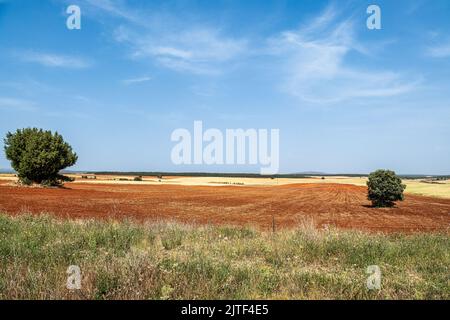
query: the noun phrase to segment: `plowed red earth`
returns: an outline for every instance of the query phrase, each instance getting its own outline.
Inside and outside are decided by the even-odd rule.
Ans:
[[[428,231],[450,229],[450,199],[443,199],[411,195],[406,195],[405,201],[399,202],[395,208],[372,208],[366,198],[366,187],[341,184],[296,184],[270,187],[264,186],[223,186],[219,187],[202,186],[84,184],[70,183],[63,189],[28,188],[12,186],[2,183],[0,187],[0,211],[14,215],[26,212],[37,213],[49,213],[59,217],[80,218],[112,218],[117,219],[128,217],[145,220],[173,220],[192,223],[228,224],[237,225],[253,225],[266,230],[272,228],[272,216],[277,229],[296,225],[305,218],[312,219],[318,226],[333,225],[340,228],[392,232]]]

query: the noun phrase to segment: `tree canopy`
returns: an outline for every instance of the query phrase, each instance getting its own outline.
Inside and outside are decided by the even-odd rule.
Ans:
[[[369,175],[367,183],[368,189],[368,199],[372,201],[372,205],[376,207],[392,207],[395,203],[395,201],[401,201],[404,199],[403,192],[407,185],[402,184],[402,180],[396,175],[394,171],[386,170],[377,170]]]
[[[78,158],[75,152],[73,152],[72,148],[63,138],[58,132],[45,131],[37,128],[26,128],[24,129],[19,129],[14,133],[8,132],[4,141],[6,158],[11,161],[12,168],[16,171],[21,182],[27,184],[36,183],[46,185],[57,185],[68,178],[59,174],[60,170],[67,168],[75,164]]]

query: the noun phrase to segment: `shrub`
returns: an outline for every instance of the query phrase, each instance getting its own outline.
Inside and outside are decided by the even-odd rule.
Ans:
[[[372,205],[375,207],[392,207],[395,203],[395,201],[401,201],[404,199],[403,192],[406,187],[402,182],[400,178],[396,175],[394,171],[386,170],[377,170],[369,175],[367,183],[368,189],[368,199],[372,201]]]
[[[71,146],[64,141],[62,136],[56,132],[54,134],[50,131],[34,128],[27,128],[25,129],[19,129],[14,133],[8,132],[4,141],[6,158],[11,161],[11,166],[18,174],[19,179],[22,183],[27,184],[36,183],[44,185],[58,185],[63,181],[70,179],[59,174],[59,171],[76,163],[77,159],[77,155],[72,150]]]

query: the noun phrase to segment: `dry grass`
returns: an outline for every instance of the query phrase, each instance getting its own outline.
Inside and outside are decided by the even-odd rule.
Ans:
[[[318,230],[312,221],[302,221],[296,230],[281,231],[274,234],[246,228],[207,226],[192,226],[173,223],[137,224],[130,222],[113,222],[56,220],[48,216],[25,216],[13,217],[0,214],[0,299],[258,299],[450,299],[449,271],[450,259],[450,239],[448,233],[404,235],[371,235],[359,232],[345,232],[332,229]],[[366,285],[366,267],[377,264],[382,270],[382,290],[367,290]],[[66,288],[68,265],[79,265],[82,271],[82,289],[74,292]]]

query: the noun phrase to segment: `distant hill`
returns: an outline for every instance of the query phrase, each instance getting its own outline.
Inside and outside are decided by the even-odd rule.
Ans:
[[[292,174],[301,175],[312,175],[316,176],[317,175],[327,175],[327,173],[314,171],[307,171],[303,172],[294,173]]]

